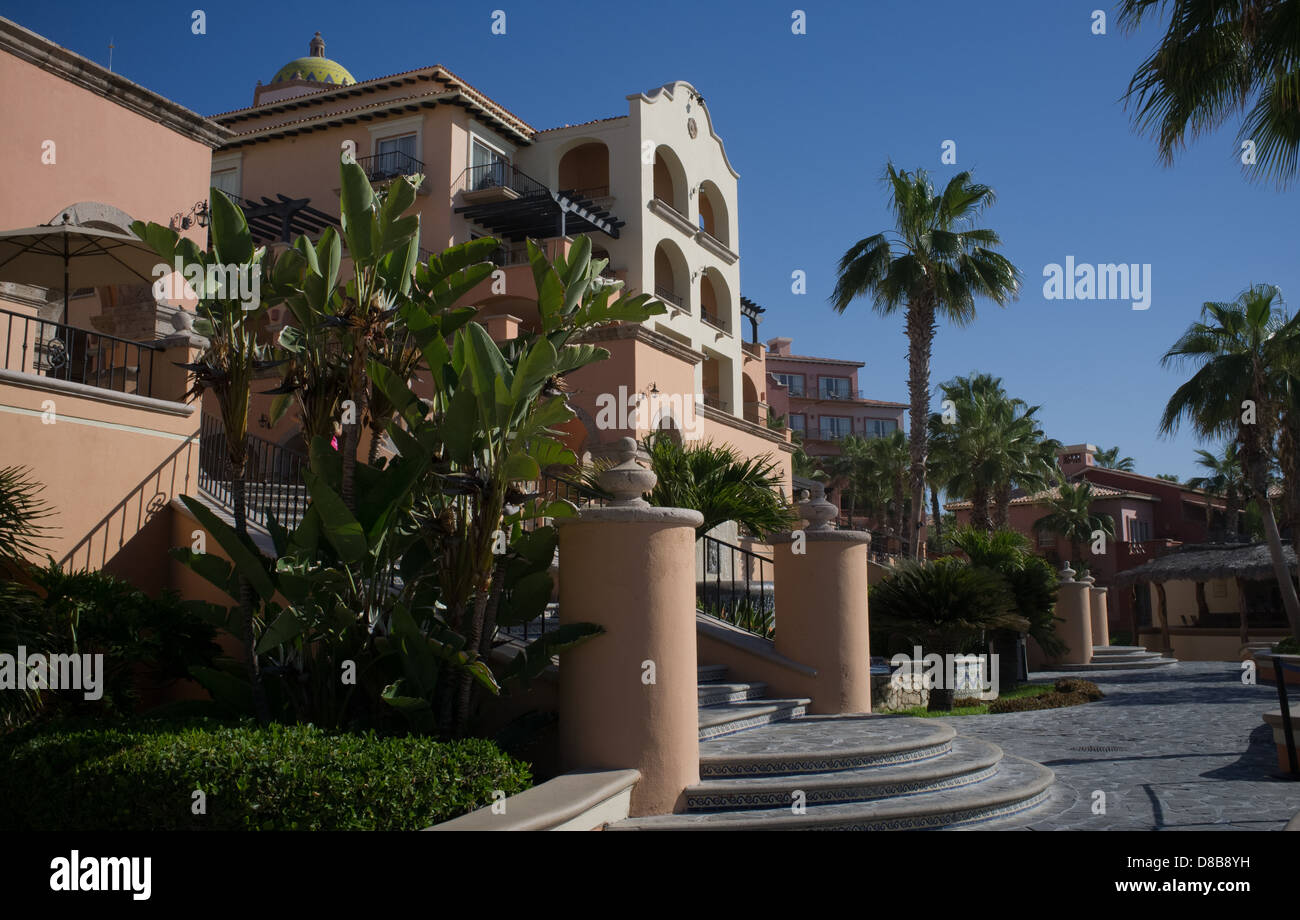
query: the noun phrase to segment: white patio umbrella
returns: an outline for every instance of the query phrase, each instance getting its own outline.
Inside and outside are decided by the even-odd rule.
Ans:
[[[0,280],[63,289],[66,323],[68,298],[74,280],[82,287],[122,284],[151,283],[155,280],[154,269],[160,262],[159,256],[144,242],[133,236],[112,231],[66,224],[56,224],[0,232]]]

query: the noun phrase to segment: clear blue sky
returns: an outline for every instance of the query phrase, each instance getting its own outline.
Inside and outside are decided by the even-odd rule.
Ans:
[[[1155,426],[1164,402],[1183,377],[1161,368],[1158,359],[1208,299],[1228,300],[1251,282],[1269,281],[1299,298],[1292,193],[1244,181],[1231,129],[1198,142],[1169,170],[1157,164],[1152,143],[1134,132],[1119,100],[1134,69],[1153,46],[1158,32],[1091,34],[1091,12],[1102,3],[1067,0],[879,0],[833,3],[798,0],[807,15],[807,35],[791,34],[791,2],[538,3],[322,2],[301,5],[258,2],[0,2],[3,15],[103,64],[114,39],[114,70],[205,115],[247,106],[255,83],[305,51],[313,31],[321,30],[328,52],[361,80],[440,62],[539,128],[626,113],[625,94],[687,79],[703,93],[740,179],[740,236],[743,293],[768,307],[762,336],[793,335],[797,352],[866,361],[861,383],[872,397],[907,401],[903,319],[881,319],[864,304],[839,317],[827,305],[836,260],[853,241],[889,226],[880,176],[888,158],[903,168],[925,167],[943,181],[956,169],[939,163],[943,140],[956,140],[958,164],[995,188],[1000,200],[983,221],[1003,234],[1006,254],[1025,272],[1023,297],[1003,311],[986,303],[972,327],[939,329],[933,362],[934,382],[977,369],[1002,376],[1011,393],[1041,406],[1048,434],[1067,443],[1119,444],[1144,473],[1194,474],[1192,435],[1159,440]],[[1080,263],[1150,263],[1153,301],[1145,313],[1115,301],[1047,301],[1042,297],[1043,267],[1071,255]],[[796,268],[808,273],[808,293],[792,295],[789,277]],[[492,10],[506,11],[507,35],[490,34]],[[190,11],[207,13],[207,35],[192,35]]]

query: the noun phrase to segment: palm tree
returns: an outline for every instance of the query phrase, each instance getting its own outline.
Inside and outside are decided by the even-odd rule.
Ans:
[[[1202,490],[1205,494],[1207,534],[1212,542],[1222,542],[1226,532],[1228,536],[1235,537],[1239,532],[1238,522],[1239,500],[1245,490],[1241,467],[1239,462],[1236,442],[1228,441],[1223,445],[1222,453],[1218,456],[1204,449],[1197,449],[1197,464],[1207,470],[1207,475],[1190,478],[1187,483],[1188,487]],[[1214,528],[1212,524],[1212,501],[1213,497],[1224,497],[1226,504],[1222,527]]]
[[[0,581],[25,568],[28,560],[40,552],[42,543],[49,531],[46,521],[55,511],[41,496],[45,486],[34,478],[30,469],[22,466],[0,467]]]
[[[1199,320],[1191,325],[1162,358],[1163,366],[1191,361],[1200,368],[1172,394],[1161,417],[1160,433],[1173,434],[1185,417],[1203,437],[1234,437],[1249,493],[1259,510],[1274,570],[1292,631],[1300,638],[1300,601],[1283,554],[1280,534],[1267,493],[1279,415],[1285,406],[1289,373],[1300,350],[1300,318],[1290,318],[1282,307],[1281,293],[1274,285],[1260,284],[1246,289],[1233,302],[1206,302]]]
[[[926,170],[898,171],[890,162],[885,170],[896,227],[858,241],[841,257],[831,303],[840,314],[858,297],[871,297],[875,311],[886,317],[905,309],[905,332],[909,341],[910,473],[913,556],[920,557],[925,539],[925,500],[930,359],[938,319],[964,326],[975,318],[975,299],[983,296],[1001,306],[1018,296],[1020,274],[1016,266],[995,250],[1002,243],[994,230],[972,227],[972,222],[996,200],[992,188],[973,182],[969,171],[958,172],[937,196]]]
[[[955,416],[952,424],[945,424],[940,414],[931,415],[931,429],[937,439],[938,449],[950,458],[947,485],[952,492],[970,497],[972,504],[972,525],[983,530],[1007,526],[1012,494],[1017,487],[1033,492],[1043,488],[1054,478],[1059,441],[1045,438],[1035,415],[1039,408],[1008,396],[999,377],[979,373],[966,377],[957,377],[939,387],[946,401],[951,401]]]
[[[1214,132],[1233,115],[1243,115],[1234,154],[1250,141],[1259,170],[1251,170],[1252,177],[1269,178],[1284,186],[1295,178],[1300,150],[1300,124],[1296,107],[1297,57],[1300,53],[1300,29],[1295,28],[1300,6],[1295,0],[1120,0],[1119,23],[1132,32],[1151,16],[1169,10],[1169,21],[1160,43],[1134,74],[1126,97],[1133,104],[1136,125],[1156,138],[1160,160],[1172,164],[1175,152],[1193,138]]]
[[[907,438],[901,429],[896,429],[888,435],[868,441],[865,457],[867,484],[863,491],[875,497],[874,504],[878,512],[883,511],[886,530],[897,542],[897,551],[903,553],[906,540],[917,540],[917,534],[906,527],[909,509],[906,491],[910,457]]]
[[[1090,483],[1083,481],[1073,484],[1063,480],[1059,485],[1058,494],[1047,501],[1048,513],[1037,520],[1033,526],[1035,533],[1052,533],[1070,541],[1072,558],[1079,563],[1080,572],[1086,572],[1089,564],[1083,559],[1082,546],[1091,542],[1098,531],[1113,539],[1115,535],[1113,518],[1108,514],[1092,511],[1091,507],[1094,497]]]
[[[848,513],[851,521],[860,492],[864,492],[863,468],[867,458],[868,448],[867,440],[858,435],[850,435],[839,441],[840,453],[825,460],[825,467],[830,479],[831,485],[839,489],[839,494],[848,499]]]
[[[1116,446],[1108,449],[1100,449],[1093,455],[1098,466],[1102,468],[1131,472],[1135,471],[1135,460],[1130,456],[1119,457],[1120,448]]]
[[[710,442],[682,445],[667,434],[653,434],[645,443],[657,481],[648,499],[651,505],[692,509],[701,512],[704,521],[695,530],[701,536],[722,523],[734,521],[759,538],[788,529],[794,522],[794,515],[780,493],[781,477],[774,462],[767,456],[745,458],[729,446]],[[600,470],[592,467],[583,473],[589,484],[596,486]]]

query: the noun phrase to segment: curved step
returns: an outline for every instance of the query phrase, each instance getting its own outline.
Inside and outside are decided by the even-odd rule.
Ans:
[[[744,730],[802,717],[811,699],[801,698],[797,699],[768,699],[729,703],[713,706],[701,706],[699,710],[699,737],[701,741]]]
[[[956,732],[948,725],[933,720],[877,715],[855,716],[807,716],[792,722],[760,727],[700,745],[700,773],[702,778],[754,776],[832,771],[918,762],[948,754]]]
[[[686,789],[687,810],[788,808],[800,792],[806,805],[834,802],[862,801],[956,788],[990,779],[1004,754],[997,746],[981,740],[959,736],[954,738],[949,754],[919,762],[882,766],[872,766],[817,773],[746,776],[707,779]]]
[[[1150,669],[1170,666],[1178,664],[1178,659],[1155,656],[1150,658],[1106,660],[1095,660],[1089,664],[1060,664],[1051,666],[1051,670],[1067,672],[1106,671],[1134,669]]]
[[[610,825],[609,830],[881,830],[930,829],[966,826],[1026,811],[1043,802],[1054,780],[1054,773],[1044,766],[1007,755],[1001,760],[994,774],[985,780],[965,786],[877,800],[809,805],[798,815],[792,807],[687,813],[633,818]]]
[[[1137,653],[1146,653],[1150,651],[1144,646],[1125,646],[1109,645],[1107,646],[1093,646],[1093,653],[1094,657],[1105,655],[1117,655]]]
[[[697,667],[697,682],[717,681],[725,678],[727,674],[727,670],[726,666],[718,665],[703,665]]]
[[[766,694],[767,686],[764,682],[741,682],[735,683],[719,681],[698,684],[698,705],[702,707],[727,703],[761,699]]]

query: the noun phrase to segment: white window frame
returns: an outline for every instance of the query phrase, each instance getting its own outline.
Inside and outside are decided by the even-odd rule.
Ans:
[[[773,377],[783,386],[788,390],[790,395],[800,398],[804,397],[806,382],[805,376],[801,374],[776,372],[772,372]],[[791,385],[797,378],[799,385],[799,392],[796,393],[794,389]]]
[[[802,434],[806,433],[807,421],[805,413],[790,413],[788,417],[788,423],[791,430]],[[795,425],[794,420],[799,419],[799,424]]]
[[[417,115],[367,126],[370,145],[370,155],[378,155],[378,141],[395,138],[414,133],[416,137],[416,159],[424,163],[423,127],[424,123],[424,115]]]
[[[818,432],[821,440],[833,440],[837,441],[842,439],[853,433],[852,417],[822,414],[818,417]],[[836,436],[835,432],[830,432],[828,437],[828,427],[824,424],[827,420],[842,421],[847,423],[846,427]],[[838,430],[839,426],[833,426]]]
[[[209,181],[209,188],[212,188],[212,180],[218,172],[224,172],[234,169],[238,190],[237,195],[243,198],[242,173],[242,150],[227,154],[215,155],[211,158]]]
[[[818,375],[818,392],[819,398],[840,399],[848,399],[852,398],[852,381],[851,377],[847,377],[835,375]],[[823,381],[842,381],[844,385],[844,396],[831,395],[829,390],[823,386]]]

